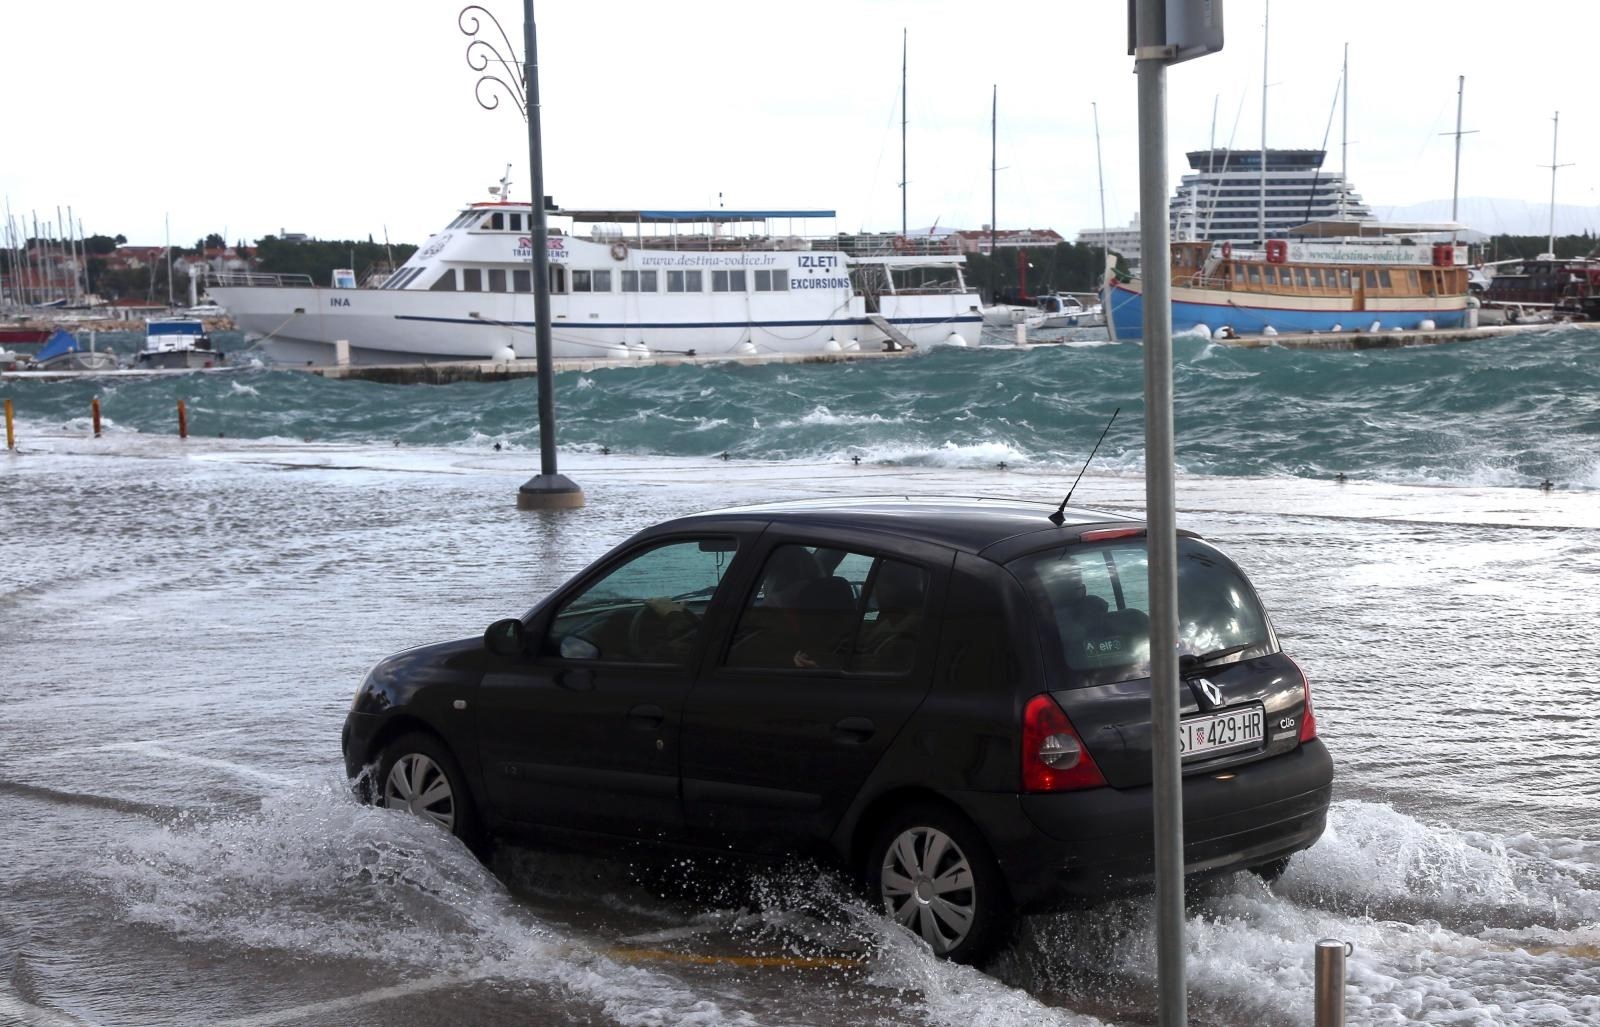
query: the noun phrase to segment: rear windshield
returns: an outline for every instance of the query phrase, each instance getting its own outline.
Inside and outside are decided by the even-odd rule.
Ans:
[[[1021,557],[1007,565],[1026,588],[1037,610],[1046,645],[1057,645],[1075,685],[1102,684],[1150,676],[1150,645],[1147,549],[1143,538],[1092,545],[1073,545]],[[1214,549],[1196,539],[1180,538],[1176,549],[1179,614],[1178,645],[1180,656],[1202,657],[1240,646],[1238,654],[1218,659],[1222,662],[1265,654],[1276,647],[1255,592],[1234,565]]]

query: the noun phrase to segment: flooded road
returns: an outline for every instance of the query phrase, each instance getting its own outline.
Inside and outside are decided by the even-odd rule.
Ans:
[[[640,862],[500,847],[489,867],[422,822],[358,805],[343,780],[338,733],[357,682],[375,660],[412,644],[479,633],[491,620],[518,612],[635,529],[668,516],[724,505],[821,494],[962,493],[1058,500],[1067,482],[1013,472],[593,457],[562,461],[590,504],[567,515],[518,514],[514,491],[533,471],[528,454],[136,437],[33,440],[22,455],[0,455],[0,861],[0,1024],[238,1024],[1012,1025],[1153,1023],[1154,935],[1148,901],[1130,899],[1026,921],[1016,944],[981,971],[942,963],[867,906],[838,874],[805,864],[727,870],[696,860]],[[1327,936],[1352,942],[1347,1009],[1351,1024],[1597,1024],[1600,1020],[1600,668],[1600,505],[1591,493],[1193,477],[1178,483],[1179,523],[1221,544],[1253,577],[1288,649],[1306,666],[1338,776],[1327,835],[1270,888],[1245,873],[1191,891],[1188,930],[1192,1023],[1310,1024],[1313,942]],[[1074,498],[1085,505],[1138,511],[1141,479],[1088,476]]]

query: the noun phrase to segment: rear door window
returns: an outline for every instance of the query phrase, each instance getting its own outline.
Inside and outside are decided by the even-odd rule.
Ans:
[[[834,548],[788,544],[775,547],[764,565],[756,587],[738,618],[725,665],[733,668],[808,671],[854,671],[872,673],[907,673],[912,669],[925,617],[930,578],[927,571],[910,563]]]
[[[1100,684],[1145,677],[1150,673],[1150,612],[1147,552],[1143,538],[1096,545],[1074,545],[1022,557],[1009,564],[1033,600],[1047,643],[1057,646],[1075,684]],[[1200,657],[1239,647],[1237,659],[1266,653],[1275,649],[1268,622],[1252,587],[1232,563],[1211,547],[1194,539],[1179,539],[1177,556],[1180,656]]]

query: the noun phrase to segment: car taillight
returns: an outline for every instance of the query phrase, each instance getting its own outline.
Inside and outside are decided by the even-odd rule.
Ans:
[[[1050,695],[1040,694],[1029,700],[1024,711],[1022,738],[1022,787],[1025,792],[1057,792],[1106,786],[1106,781],[1066,715]]]
[[[1309,678],[1302,667],[1291,656],[1291,660],[1302,678],[1304,697],[1304,712],[1301,718],[1299,736],[1299,742],[1304,743],[1317,737],[1318,731],[1312,703],[1312,694]]]

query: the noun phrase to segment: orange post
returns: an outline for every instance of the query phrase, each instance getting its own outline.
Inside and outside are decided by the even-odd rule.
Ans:
[[[13,401],[7,398],[4,402],[4,416],[6,432],[7,450],[15,449]]]
[[[180,439],[186,439],[188,434],[185,402],[181,398],[177,402],[177,412],[179,432]]]
[[[100,401],[97,397],[92,400],[92,413],[93,431],[94,437],[99,438],[102,434]]]

